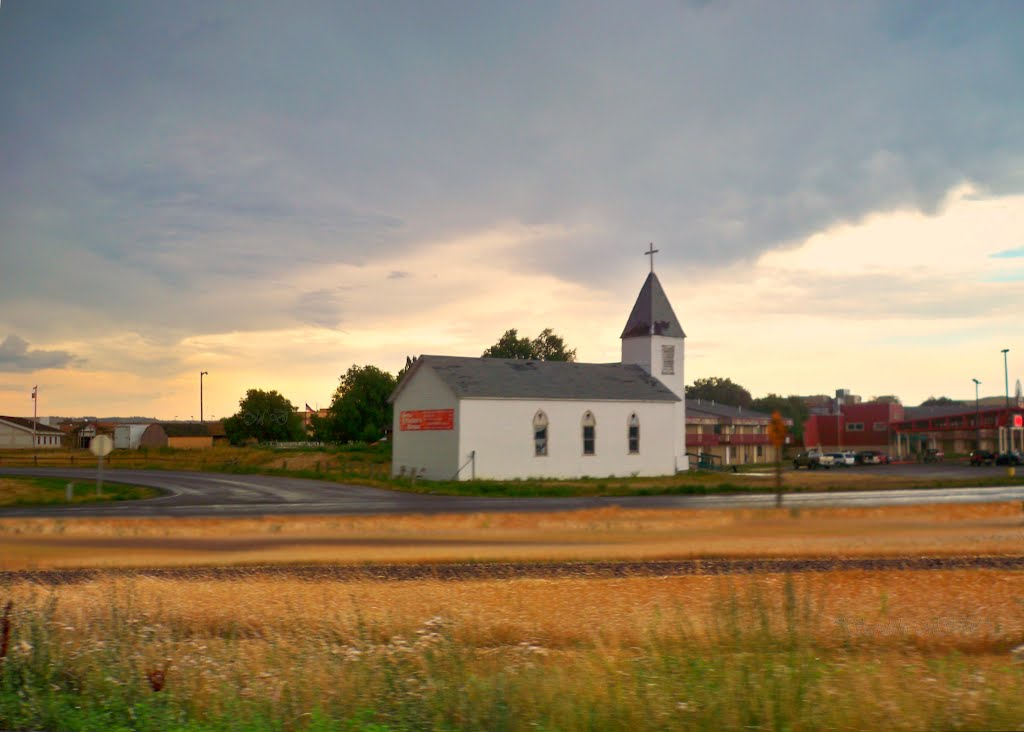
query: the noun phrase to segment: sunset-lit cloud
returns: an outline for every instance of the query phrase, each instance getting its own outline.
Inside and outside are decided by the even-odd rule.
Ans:
[[[998,393],[1004,348],[1010,348],[1011,377],[1024,353],[1018,317],[1024,303],[1024,97],[1014,93],[1024,69],[1019,33],[1024,13],[1016,4],[752,3],[604,4],[306,4],[301,12],[275,3],[33,3],[14,0],[0,5],[0,65],[9,70],[0,107],[0,414],[29,414],[31,386],[38,384],[44,413],[198,417],[199,372],[205,376],[205,416],[231,414],[247,388],[276,388],[297,404],[324,405],[349,365],[371,363],[394,372],[417,353],[478,355],[509,327],[531,336],[551,326],[588,362],[619,359],[619,334],[648,268],[642,253],[651,240],[660,250],[655,267],[687,334],[687,379],[727,375],[755,392],[898,394],[910,404],[931,395],[965,396],[977,378]]]

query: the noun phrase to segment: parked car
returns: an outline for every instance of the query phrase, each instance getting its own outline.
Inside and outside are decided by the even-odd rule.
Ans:
[[[857,452],[856,459],[858,463],[867,465],[872,464],[885,464],[889,462],[887,455],[877,450],[866,450],[858,453]]]
[[[1020,451],[1013,450],[1000,454],[995,460],[996,465],[1010,465],[1014,466],[1024,464],[1024,456]]]
[[[835,452],[826,454],[832,458],[833,464],[837,467],[852,467],[855,463],[855,459],[853,453]]]
[[[991,465],[995,463],[997,459],[997,455],[991,451],[978,449],[971,452],[969,458],[969,462],[971,466],[976,466]]]
[[[821,466],[820,462],[821,458],[821,454],[818,450],[802,451],[794,458],[793,463],[794,469],[798,469],[804,467],[810,470],[816,469]]]
[[[944,453],[941,449],[935,448],[927,448],[924,453],[922,458],[924,463],[941,462],[944,458]]]

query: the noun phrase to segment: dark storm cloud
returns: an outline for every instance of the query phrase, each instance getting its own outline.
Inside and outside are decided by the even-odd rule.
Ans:
[[[63,369],[82,362],[68,351],[35,349],[30,348],[28,341],[15,334],[9,334],[0,344],[0,372],[28,372],[46,369]]]
[[[838,4],[824,3],[538,4],[303,4],[301,10],[275,3],[220,4],[188,1],[145,6],[117,3],[5,3],[0,9],[0,64],[10,72],[0,102],[0,234],[4,260],[0,301],[7,313],[0,325],[39,332],[86,326],[88,312],[146,334],[245,331],[305,322],[334,328],[339,304],[333,291],[290,292],[285,278],[341,262],[360,265],[432,242],[513,222],[582,231],[559,242],[539,240],[514,253],[518,266],[596,285],[617,278],[653,239],[668,261],[706,270],[754,256],[841,221],[905,205],[933,211],[950,187],[967,180],[989,194],[1024,190],[1024,96],[1013,93],[1024,71],[1018,34],[1024,11],[1018,3]],[[57,306],[82,315],[54,320],[45,309],[18,308],[44,286]]]

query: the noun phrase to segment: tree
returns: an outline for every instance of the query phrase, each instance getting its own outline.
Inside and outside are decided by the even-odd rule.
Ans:
[[[305,435],[301,417],[293,404],[276,390],[268,391],[249,389],[239,403],[239,411],[233,416],[223,420],[226,435],[232,444],[240,444],[254,439],[260,442],[273,441],[295,441],[304,439]]]
[[[482,356],[489,358],[545,360],[552,361],[576,361],[576,349],[568,349],[563,339],[553,332],[552,328],[546,328],[532,341],[525,337],[519,337],[517,329],[509,329],[502,335],[496,343],[483,352]]]
[[[545,328],[531,343],[535,356],[538,360],[559,361],[576,361],[576,349],[568,349],[563,339],[553,332],[552,328]]]
[[[884,395],[873,398],[873,401],[882,403],[897,404],[902,404],[902,403],[899,397],[895,395]]]
[[[318,439],[336,442],[356,441],[373,442],[384,436],[391,423],[392,407],[387,401],[397,383],[395,377],[373,365],[361,366],[353,365],[340,378],[339,384],[335,391],[327,416],[313,420],[314,433]]]
[[[946,406],[961,405],[962,402],[945,396],[937,397],[931,396],[920,404],[921,407],[936,406]]]
[[[686,398],[706,400],[729,406],[750,408],[753,400],[749,391],[740,385],[733,382],[729,378],[713,377],[708,377],[695,380],[693,384],[686,388]]]
[[[803,433],[803,426],[809,416],[809,410],[803,398],[797,395],[792,395],[785,397],[770,392],[767,396],[752,400],[752,408],[758,411],[768,413],[779,412],[782,417],[792,420],[792,426],[789,431],[797,440],[802,439]]]

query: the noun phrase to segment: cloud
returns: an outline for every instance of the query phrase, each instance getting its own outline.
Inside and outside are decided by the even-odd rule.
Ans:
[[[336,329],[342,319],[343,288],[328,288],[302,293],[297,299],[293,312],[299,321],[325,328]]]
[[[53,350],[30,349],[28,342],[16,334],[9,334],[0,345],[0,372],[27,372],[48,369],[61,369],[81,364],[82,360],[67,351]]]
[[[5,3],[0,32],[0,68],[18,68],[0,96],[0,250],[0,333],[23,333],[88,356],[90,367],[165,373],[199,357],[204,368],[216,355],[202,343],[230,344],[302,327],[337,338],[338,328],[390,338],[394,313],[435,312],[414,334],[417,349],[461,348],[475,354],[525,314],[563,333],[575,313],[561,296],[632,300],[632,274],[646,269],[642,253],[651,240],[661,251],[655,267],[688,284],[732,275],[751,292],[752,265],[768,253],[799,249],[809,236],[899,209],[939,215],[951,190],[969,181],[976,197],[996,199],[1024,190],[1024,97],[1010,93],[1024,70],[1019,8],[1011,4],[932,3],[918,7],[868,0],[837,12],[833,4],[782,0],[769,4],[689,2],[634,7],[580,2],[497,4],[475,13],[453,5],[407,6],[312,3],[299,14],[278,3],[255,3],[243,13],[210,3],[167,3],[150,7],[96,0],[85,10]],[[975,227],[939,250],[916,230],[868,257],[863,243],[805,268],[807,278],[828,265],[839,279],[808,284],[782,274],[803,297],[793,307],[854,318],[856,313],[955,316],[958,309],[928,289],[951,287],[950,277],[921,274],[919,265],[934,256],[970,270],[969,258],[996,264],[1020,255],[1020,234]],[[964,314],[989,312],[992,295],[972,295],[966,284],[952,291]],[[476,232],[535,231],[502,248],[481,247]],[[538,295],[496,294],[499,279],[539,288]],[[979,288],[1010,276],[990,269],[972,279]],[[452,267],[475,269],[452,278]]]

